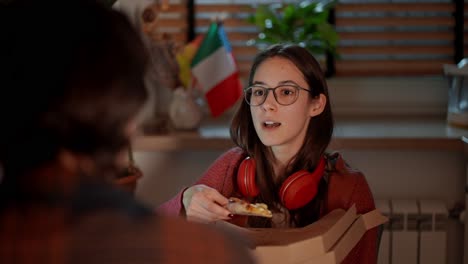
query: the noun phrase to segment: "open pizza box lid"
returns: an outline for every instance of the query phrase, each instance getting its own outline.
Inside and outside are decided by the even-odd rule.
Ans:
[[[311,263],[340,263],[358,242],[366,231],[388,221],[377,209],[362,215],[357,214],[354,205],[346,211],[342,209],[338,209],[334,210],[316,222],[305,227],[299,228],[245,228],[234,225],[227,222],[222,223],[227,229],[231,229],[241,233],[246,236],[252,242],[252,253],[257,260],[257,263]]]

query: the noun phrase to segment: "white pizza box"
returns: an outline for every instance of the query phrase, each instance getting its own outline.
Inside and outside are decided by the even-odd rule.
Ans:
[[[225,222],[222,224],[229,229],[235,230],[246,236],[251,241],[252,253],[260,264],[269,263],[339,263],[349,252],[367,230],[385,222],[388,219],[375,210],[364,215],[356,215],[356,209],[354,205],[346,211],[342,209],[338,209],[334,210],[316,222],[305,227],[299,228],[244,228]]]

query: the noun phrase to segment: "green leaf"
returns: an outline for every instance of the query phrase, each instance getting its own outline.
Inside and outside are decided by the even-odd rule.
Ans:
[[[281,4],[259,5],[252,16],[248,17],[247,22],[256,25],[260,33],[258,38],[253,42],[257,44],[270,44],[282,42],[291,42],[303,45],[314,54],[323,54],[328,51],[334,55],[338,56],[337,51],[338,36],[333,26],[328,23],[329,10],[335,6],[338,0],[325,1],[319,0],[317,1],[303,1],[299,3],[293,3],[289,4],[284,7]]]

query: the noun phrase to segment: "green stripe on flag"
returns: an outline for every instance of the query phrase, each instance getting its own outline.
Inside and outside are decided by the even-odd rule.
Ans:
[[[192,67],[193,67],[216,51],[218,49],[223,46],[223,43],[218,34],[218,23],[216,22],[212,22],[199,48],[192,61],[191,66]]]

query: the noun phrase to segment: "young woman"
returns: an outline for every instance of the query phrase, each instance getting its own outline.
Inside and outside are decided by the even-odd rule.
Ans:
[[[136,121],[148,94],[143,83],[148,56],[141,40],[124,15],[100,5],[94,0],[13,0],[0,4],[0,87],[0,118],[2,124],[0,138],[0,263],[233,263],[254,263],[245,247],[237,239],[208,227],[181,220],[153,215],[155,211],[137,202],[129,194],[113,188],[112,182],[126,165],[127,147],[136,128]]]
[[[185,215],[188,220],[206,222],[221,220],[230,220],[240,225],[252,227],[300,227],[313,223],[329,212],[337,208],[349,209],[355,203],[358,213],[365,213],[375,208],[373,197],[363,174],[349,167],[338,153],[330,154],[326,152],[333,134],[333,119],[326,82],[319,64],[307,50],[297,45],[279,45],[274,45],[258,54],[255,59],[249,77],[248,87],[244,89],[244,100],[235,114],[231,126],[231,136],[237,147],[228,151],[218,158],[195,185],[181,191],[176,197],[160,206],[160,210],[170,214]],[[273,212],[273,218],[233,216],[225,207],[230,197],[238,197],[257,203],[266,203]],[[376,263],[377,230],[373,229],[366,233],[363,238],[346,259],[345,263]]]

